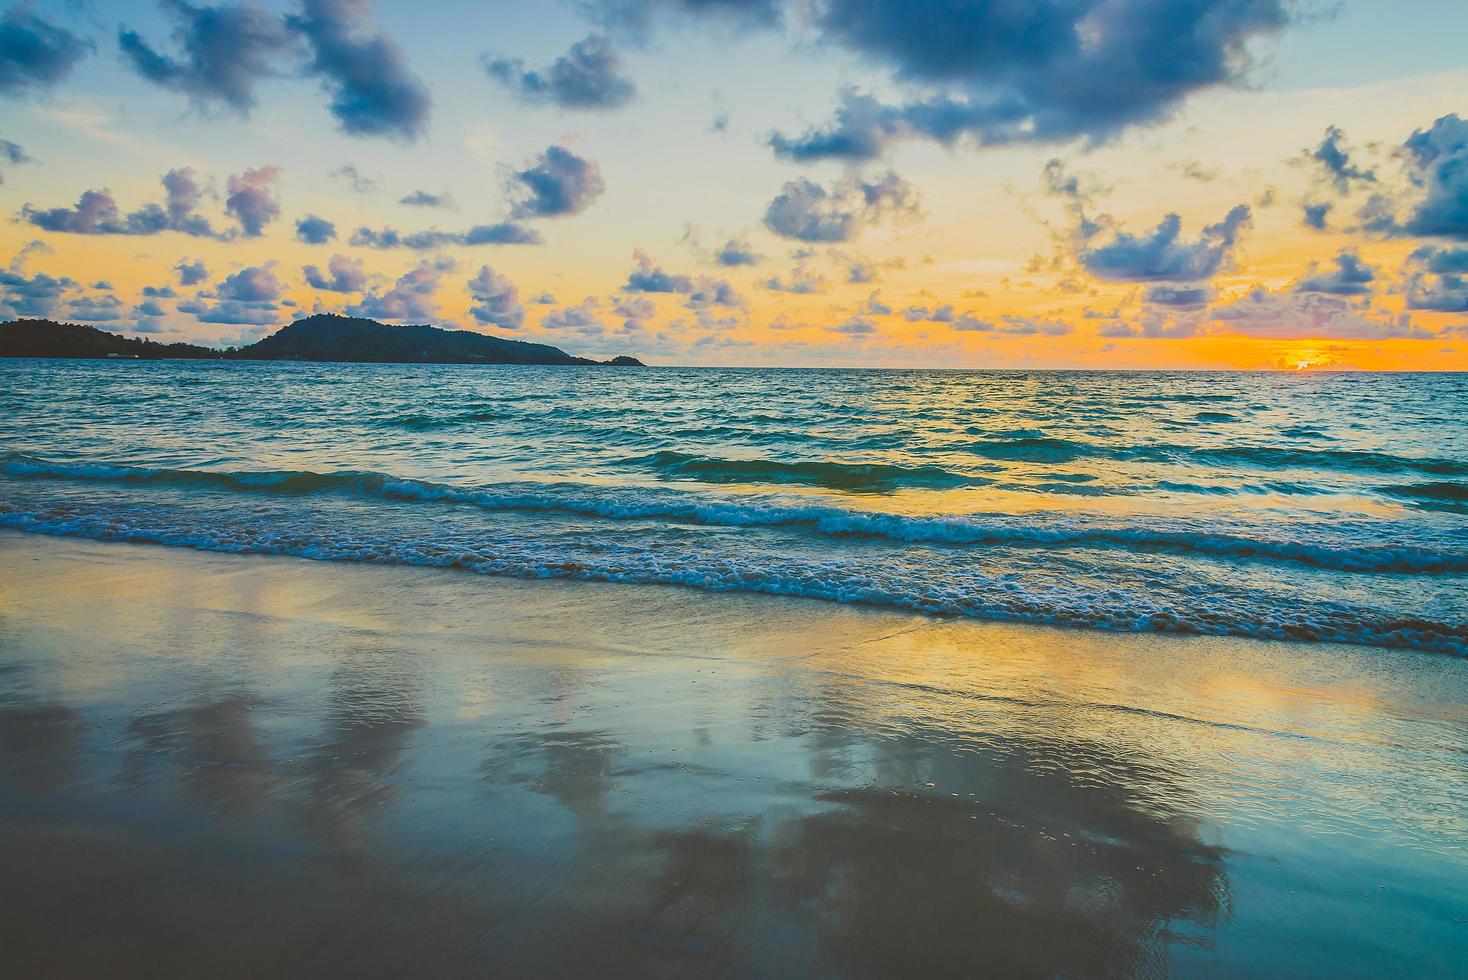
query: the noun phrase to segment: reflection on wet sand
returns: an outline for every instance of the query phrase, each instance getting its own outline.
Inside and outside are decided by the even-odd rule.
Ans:
[[[814,652],[799,647],[820,607],[772,605],[731,635],[728,608],[684,623],[691,650],[657,639],[630,657],[535,645],[540,615],[506,603],[535,601],[540,584],[504,583],[476,632],[423,636],[380,621],[363,631],[282,608],[240,657],[238,631],[194,627],[225,612],[177,611],[171,632],[165,607],[140,608],[137,582],[59,627],[43,586],[8,612],[0,643],[0,942],[21,975],[483,975],[871,975],[1118,976],[1165,973],[1184,962],[1230,972],[1216,942],[1237,916],[1250,917],[1202,772],[1249,739],[1272,745],[1273,736],[1170,719],[1167,699],[1139,714],[1095,709],[1125,687],[1120,667],[1096,662],[1092,681],[1065,680],[974,641],[916,631],[877,650],[899,617],[826,623],[833,643]],[[626,591],[568,586],[545,602],[584,605],[588,619],[668,613]],[[132,617],[151,617],[160,646],[141,657],[105,641],[134,627]],[[255,563],[261,584],[280,573],[299,585],[297,564]],[[187,574],[207,578],[222,559],[178,556]],[[450,576],[420,580],[417,597],[461,586]],[[111,680],[103,689],[77,680],[91,661]],[[1200,766],[1164,754],[1186,740]],[[714,598],[686,595],[690,617]]]

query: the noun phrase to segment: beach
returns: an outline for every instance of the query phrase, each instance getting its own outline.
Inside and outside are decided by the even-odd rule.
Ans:
[[[0,569],[0,945],[14,975],[910,975],[1449,976],[1457,972],[1468,918],[1468,687],[1459,658],[1418,651],[1010,625],[792,598],[635,585],[488,577],[449,570],[222,554],[0,532]]]

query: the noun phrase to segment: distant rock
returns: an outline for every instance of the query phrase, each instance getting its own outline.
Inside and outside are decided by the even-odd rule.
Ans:
[[[499,338],[466,330],[446,330],[426,325],[388,325],[369,319],[320,314],[294,321],[268,337],[244,348],[221,351],[189,344],[160,344],[118,336],[87,326],[43,320],[19,320],[0,324],[0,357],[100,357],[277,360],[325,362],[529,364],[537,365],[644,366],[637,358],[623,355],[604,363],[575,356],[548,345]]]

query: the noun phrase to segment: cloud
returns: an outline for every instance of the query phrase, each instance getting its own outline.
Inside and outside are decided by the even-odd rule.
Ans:
[[[208,271],[202,260],[196,260],[191,262],[187,260],[181,260],[174,268],[178,275],[180,285],[185,286],[196,285],[208,279]]]
[[[84,191],[75,206],[41,210],[25,204],[20,214],[28,223],[51,232],[96,235],[128,235],[145,236],[174,231],[197,237],[214,237],[215,233],[208,220],[195,211],[204,193],[195,179],[192,168],[177,168],[160,178],[165,190],[165,204],[150,203],[126,214],[122,213],[111,193],[106,189]]]
[[[399,199],[399,203],[406,206],[436,208],[453,208],[452,198],[447,194],[435,194],[422,190],[416,190],[411,193]]]
[[[345,180],[354,193],[363,194],[370,192],[376,186],[376,179],[363,175],[354,163],[346,163],[330,172],[331,177]]]
[[[27,5],[15,5],[0,18],[0,96],[19,97],[54,86],[67,78],[75,66],[92,47],[91,43],[63,28],[54,25],[26,9]]]
[[[618,296],[613,303],[613,313],[624,318],[624,329],[632,330],[641,329],[657,315],[656,304],[644,295]]]
[[[1289,21],[1285,0],[1198,0],[1170,5],[1148,0],[999,0],[982,3],[913,3],[908,0],[823,0],[812,7],[818,39],[890,68],[895,80],[920,92],[915,99],[892,105],[848,88],[830,123],[793,137],[775,133],[769,143],[778,155],[798,161],[825,159],[867,160],[880,156],[895,139],[924,138],[951,145],[964,138],[983,146],[1020,142],[1105,141],[1129,127],[1164,121],[1193,93],[1238,82],[1252,66],[1250,41],[1280,31]]]
[[[638,249],[633,249],[635,266],[622,288],[628,292],[661,293],[690,293],[694,287],[691,277],[669,273],[652,261],[645,251]]]
[[[159,286],[150,286],[144,286],[141,292],[143,296],[153,298],[176,298],[178,294],[172,287],[167,285]]]
[[[314,288],[323,291],[344,293],[360,291],[366,287],[367,277],[361,260],[338,254],[332,256],[328,262],[326,275],[315,265],[307,265],[303,267],[303,274],[307,283]]]
[[[600,303],[593,297],[588,297],[579,304],[550,311],[541,317],[540,326],[547,329],[570,329],[589,335],[598,335],[604,331],[605,325],[599,315]]]
[[[358,303],[348,307],[349,315],[385,320],[405,320],[428,321],[437,315],[435,296],[444,275],[455,268],[455,263],[450,259],[440,257],[432,259],[426,259],[399,277],[392,289],[379,293],[369,293]]]
[[[850,336],[867,336],[878,332],[875,322],[867,317],[859,315],[853,315],[843,322],[826,328],[831,332],[840,333]]]
[[[244,116],[256,105],[255,86],[263,78],[283,73],[282,61],[293,53],[294,40],[279,19],[256,5],[195,6],[182,0],[164,0],[162,6],[174,22],[173,36],[181,54],[175,58],[159,52],[133,30],[121,28],[117,37],[122,54],[140,76],[158,85],[186,94],[201,110],[220,102]]]
[[[635,97],[636,89],[632,82],[620,74],[620,59],[605,36],[593,34],[571,45],[569,52],[544,69],[526,69],[521,59],[483,56],[482,65],[492,79],[511,90],[522,101],[529,103],[546,103],[569,109],[610,110],[625,105]]]
[[[871,293],[863,307],[861,312],[868,315],[882,316],[894,313],[892,307],[884,302],[880,298],[880,290]]]
[[[64,315],[66,319],[87,322],[101,322],[108,323],[123,319],[125,304],[113,294],[99,296],[84,296],[67,302]]]
[[[762,258],[744,238],[731,238],[716,250],[713,255],[714,261],[721,265],[729,267],[750,266],[758,264]]]
[[[483,265],[476,276],[466,284],[473,303],[469,312],[480,324],[492,324],[505,329],[518,329],[524,324],[525,310],[520,301],[518,288],[506,277],[492,270],[488,265]]]
[[[1344,132],[1338,127],[1333,125],[1327,128],[1322,142],[1312,151],[1306,151],[1308,158],[1318,165],[1325,180],[1339,194],[1347,194],[1354,184],[1374,184],[1378,178],[1373,170],[1361,168],[1351,161],[1350,151],[1346,148]]]
[[[576,0],[575,6],[585,15],[608,30],[637,43],[647,43],[659,19],[690,23],[696,19],[715,22],[722,27],[739,31],[778,26],[782,21],[781,0]]]
[[[1468,312],[1468,247],[1446,248],[1424,246],[1409,256],[1405,288],[1408,308],[1439,312]]]
[[[539,244],[544,241],[537,231],[514,222],[500,223],[475,226],[465,231],[449,232],[430,229],[425,231],[402,233],[392,228],[374,229],[360,226],[352,235],[351,245],[382,249],[405,248],[417,250],[433,250],[451,246],[469,246],[519,244]]]
[[[1146,302],[1159,306],[1186,308],[1200,307],[1206,305],[1212,298],[1212,290],[1207,287],[1177,287],[1166,285],[1157,285],[1148,289],[1145,295]]]
[[[578,156],[560,145],[552,145],[532,161],[526,169],[516,172],[513,179],[520,196],[511,211],[511,218],[549,217],[578,214],[591,205],[606,189],[597,163]]]
[[[1386,310],[1373,311],[1364,302],[1343,297],[1311,292],[1273,292],[1257,286],[1237,301],[1211,309],[1209,316],[1223,325],[1225,332],[1256,337],[1300,339],[1309,338],[1371,339],[1390,338],[1429,338],[1434,334],[1413,324],[1408,314],[1393,316]]]
[[[279,167],[268,165],[258,168],[244,170],[242,174],[229,176],[227,185],[226,212],[237,220],[246,236],[255,237],[262,234],[264,227],[279,215],[280,206],[275,194],[275,188],[280,172]]]
[[[379,31],[371,17],[371,0],[301,0],[301,13],[286,18],[286,24],[304,38],[312,51],[309,71],[320,78],[330,100],[328,108],[344,132],[353,135],[384,135],[413,141],[425,131],[433,102],[427,89],[409,68],[400,46]]]
[[[269,265],[256,267],[246,267],[228,276],[215,286],[214,294],[220,300],[248,303],[259,302],[274,302],[280,299],[282,294],[282,286]]]
[[[1440,117],[1428,130],[1416,130],[1403,144],[1413,183],[1425,191],[1422,199],[1406,222],[1405,229],[1410,234],[1468,240],[1468,122],[1454,113]]]
[[[1353,296],[1368,295],[1374,290],[1372,284],[1375,279],[1375,270],[1364,263],[1354,249],[1341,250],[1334,260],[1335,268],[1323,271],[1313,262],[1308,271],[1293,287],[1296,292],[1306,293],[1311,292],[1342,296]]]
[[[896,173],[888,172],[870,181],[853,176],[842,179],[828,189],[806,178],[800,178],[786,183],[766,209],[764,224],[771,231],[784,237],[801,241],[834,243],[854,240],[869,226],[887,219],[913,218],[921,213],[918,194],[910,184]]]
[[[700,280],[688,295],[684,305],[690,309],[699,310],[711,307],[742,308],[746,305],[744,298],[727,280],[720,279],[716,280],[704,278]]]
[[[22,145],[11,140],[0,138],[0,162],[7,163],[11,165],[22,165],[33,161]],[[4,184],[4,175],[0,173],[0,185]]]
[[[955,314],[953,305],[945,305],[935,308],[914,305],[906,308],[902,311],[903,317],[909,322],[929,322],[950,323],[954,322]]]
[[[799,262],[786,277],[775,275],[763,280],[762,284],[769,290],[795,294],[813,294],[825,292],[828,282],[819,272],[812,269],[804,262]]]
[[[215,285],[212,294],[202,293],[194,299],[179,303],[176,308],[181,312],[191,314],[201,322],[237,325],[270,325],[278,320],[282,287],[269,264],[263,266],[242,268]]]
[[[299,240],[308,244],[318,245],[336,239],[337,233],[334,224],[328,220],[315,215],[309,215],[297,221],[296,228],[296,236]]]
[[[1231,209],[1223,221],[1205,227],[1199,239],[1192,242],[1180,240],[1181,218],[1175,213],[1167,215],[1150,235],[1138,236],[1118,231],[1109,242],[1094,248],[1082,248],[1079,257],[1081,263],[1094,278],[1109,281],[1195,281],[1208,279],[1218,271],[1229,257],[1240,230],[1250,224],[1251,214],[1248,205],[1240,204]]]
[[[1334,206],[1331,202],[1310,203],[1305,201],[1302,205],[1302,223],[1305,227],[1320,231],[1326,230],[1328,217]]]
[[[11,319],[22,317],[42,318],[51,316],[65,294],[80,285],[69,277],[53,277],[44,273],[26,274],[24,266],[31,255],[51,251],[42,242],[33,241],[19,251],[6,269],[0,270],[0,317]]]
[[[996,329],[1000,333],[1021,336],[1041,335],[1050,336],[1059,336],[1071,333],[1073,329],[1070,325],[1053,318],[1029,317],[1005,313]]]

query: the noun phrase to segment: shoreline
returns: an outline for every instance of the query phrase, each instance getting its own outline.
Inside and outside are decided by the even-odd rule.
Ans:
[[[13,872],[0,900],[0,939],[19,970],[66,975],[148,968],[156,975],[480,973],[491,962],[501,972],[860,975],[986,969],[1012,974],[1450,973],[1468,903],[1468,858],[1458,842],[1468,791],[1452,774],[1468,744],[1468,685],[1458,660],[1406,651],[938,619],[799,599],[642,586],[460,575],[443,570],[234,555],[3,532],[0,544],[0,858]]]

